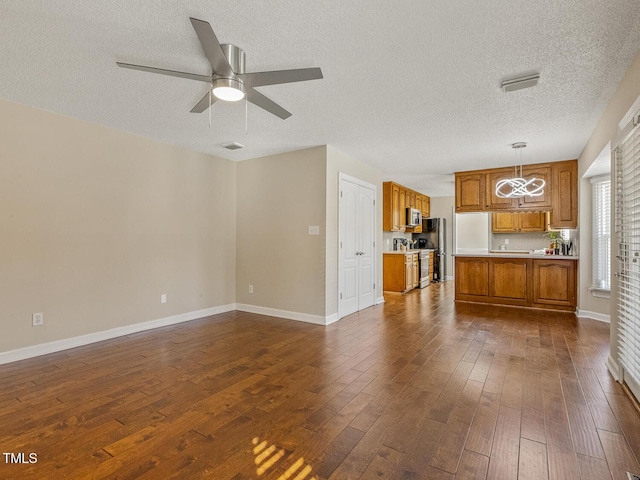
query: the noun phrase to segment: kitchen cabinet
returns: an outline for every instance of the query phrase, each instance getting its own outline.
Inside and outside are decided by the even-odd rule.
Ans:
[[[456,190],[456,213],[491,211],[551,211],[551,228],[577,228],[578,214],[578,196],[577,159],[558,162],[522,166],[522,175],[524,179],[538,178],[545,181],[544,193],[539,196],[510,199],[498,197],[495,193],[496,184],[501,180],[513,177],[516,173],[516,169],[512,167],[461,172],[456,172],[455,176]]]
[[[574,229],[578,227],[578,167],[576,159],[568,161],[559,162],[552,164],[552,177],[553,181],[552,202],[552,211],[550,221],[551,228],[559,229],[562,228],[570,228]]]
[[[492,233],[517,233],[540,232],[546,231],[547,223],[547,217],[546,212],[495,212],[491,214]]]
[[[419,282],[418,253],[383,253],[383,290],[386,291],[403,293],[419,286]]]
[[[430,216],[430,197],[426,196],[422,196],[422,214],[423,218],[429,218]]]
[[[404,192],[402,195],[402,200],[400,185],[390,182],[385,182],[383,185],[383,231],[404,231],[404,210],[402,207],[404,204]]]
[[[422,226],[412,227],[406,227],[406,208],[411,207],[422,211],[424,218],[425,208],[427,209],[427,218],[429,212],[430,198],[396,183],[392,182],[383,182],[383,231],[403,231],[418,233],[422,232]]]
[[[455,188],[456,212],[474,212],[483,211],[485,207],[485,173],[465,172],[455,174]]]
[[[489,296],[489,258],[483,257],[455,257],[455,294],[456,300],[461,299],[471,301],[479,301],[486,302]]]
[[[415,208],[421,212],[423,211],[422,206],[422,199],[423,199],[422,195],[418,194],[416,194],[415,197],[415,203],[414,208]]]
[[[546,260],[537,260],[534,264],[533,276],[534,280],[533,299],[534,305],[542,307],[547,306],[575,307],[576,303],[576,285],[577,281],[576,277],[577,269],[574,261],[568,260],[544,259]]]
[[[516,258],[495,258],[490,261],[489,282],[490,287],[489,294],[489,298],[495,303],[525,306],[528,304],[530,296],[532,276],[530,271],[531,267],[531,263],[528,259]]]
[[[498,254],[494,256],[455,256],[455,301],[517,306],[529,308],[575,311],[577,304],[577,259],[557,259],[550,257],[535,258],[529,257],[511,257]]]
[[[485,197],[486,198],[485,209],[494,210],[510,210],[518,208],[518,199],[514,198],[502,198],[496,195],[496,186],[499,181],[509,178],[514,178],[515,169],[510,167],[505,169],[494,169],[485,174],[486,175],[485,184],[486,188]]]
[[[419,274],[418,253],[413,253],[411,254],[405,254],[405,268],[406,276],[405,280],[406,284],[406,291],[419,287]]]
[[[415,208],[416,206],[416,192],[407,189],[406,194],[407,203],[407,207]]]
[[[536,209],[549,210],[552,206],[552,193],[554,190],[552,183],[552,177],[550,164],[525,165],[522,170],[523,177],[525,180],[529,180],[533,178],[541,179],[545,182],[544,193],[539,196],[530,197],[528,196],[518,199],[518,209]]]

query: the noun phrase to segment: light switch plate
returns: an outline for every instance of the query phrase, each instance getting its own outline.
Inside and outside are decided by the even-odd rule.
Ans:
[[[319,235],[320,233],[320,227],[318,226],[309,226],[308,229],[308,234],[311,235]]]

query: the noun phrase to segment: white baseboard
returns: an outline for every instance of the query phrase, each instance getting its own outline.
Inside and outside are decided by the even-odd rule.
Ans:
[[[615,380],[619,382],[621,377],[620,372],[620,368],[619,366],[614,359],[610,356],[609,356],[606,364],[609,371],[614,378]]]
[[[583,310],[578,309],[577,314],[578,317],[584,317],[603,322],[608,323],[610,323],[610,315],[601,313]]]
[[[449,281],[454,279],[454,277],[452,276],[445,276],[445,281]]]
[[[384,296],[381,296],[377,298],[375,304],[378,305],[384,303],[385,303],[385,301]]]
[[[336,313],[333,314],[326,317],[326,325],[329,325],[338,321],[339,320],[337,311]]]
[[[337,313],[327,317],[318,315],[314,315],[265,307],[246,304],[236,304],[236,309],[240,311],[294,320],[321,325],[327,325],[329,321],[331,323],[337,321]],[[332,319],[335,315],[336,319]]]
[[[0,353],[0,364],[2,364],[39,356],[114,338],[157,328],[176,324],[231,311],[236,310],[236,304],[228,304],[185,313],[144,322],[124,326],[74,337],[16,349]]]

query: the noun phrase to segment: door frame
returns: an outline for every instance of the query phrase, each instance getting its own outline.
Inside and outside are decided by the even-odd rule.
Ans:
[[[377,271],[378,259],[378,245],[377,214],[379,206],[377,201],[378,199],[378,190],[377,186],[353,176],[348,175],[342,172],[338,172],[338,243],[337,247],[338,257],[338,288],[336,293],[338,310],[338,320],[345,316],[342,311],[342,304],[340,298],[340,293],[343,289],[342,274],[343,264],[341,256],[340,242],[342,241],[343,232],[341,227],[342,223],[340,203],[341,201],[341,189],[343,181],[347,181],[373,190],[375,202],[373,212],[373,217],[372,221],[374,234],[374,243],[373,267],[375,281],[374,298],[374,307],[377,303],[377,293],[379,286],[378,269]]]

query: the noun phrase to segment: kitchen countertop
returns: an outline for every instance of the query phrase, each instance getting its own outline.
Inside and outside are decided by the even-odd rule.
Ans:
[[[403,251],[399,251],[401,250],[395,251],[385,251],[382,253],[387,254],[405,254],[418,253],[421,251],[434,251],[434,249],[409,249],[411,250]]]
[[[579,260],[579,256],[563,255],[553,255],[525,253],[520,253],[505,251],[500,251],[500,253],[484,251],[485,252],[460,253],[453,254],[454,257],[480,257],[503,258],[525,258],[540,259]]]

